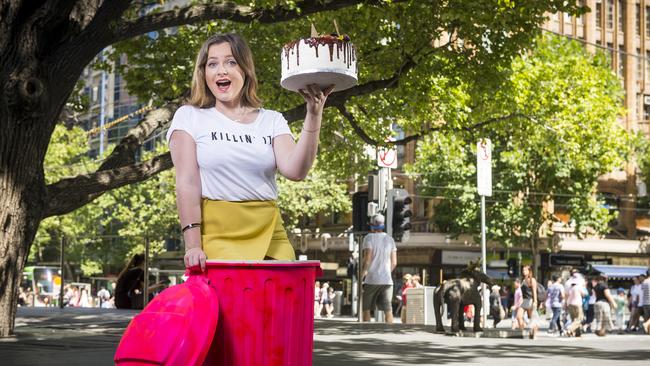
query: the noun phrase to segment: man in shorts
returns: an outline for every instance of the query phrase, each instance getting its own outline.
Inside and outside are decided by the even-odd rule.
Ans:
[[[362,293],[363,315],[363,321],[366,322],[370,321],[370,314],[371,310],[376,308],[384,312],[386,323],[393,323],[393,317],[391,300],[393,293],[393,282],[391,274],[395,268],[397,263],[396,254],[396,246],[392,237],[383,232],[385,219],[383,215],[379,214],[372,217],[370,227],[371,231],[364,239],[362,247],[363,252],[362,269],[363,292]]]

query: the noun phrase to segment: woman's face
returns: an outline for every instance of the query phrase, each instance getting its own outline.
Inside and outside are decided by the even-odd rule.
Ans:
[[[230,43],[225,42],[211,45],[208,50],[208,56],[205,67],[205,80],[210,90],[218,101],[225,103],[239,102],[244,82],[244,74],[242,70],[232,54]]]
[[[528,267],[524,267],[522,271],[523,276],[526,277],[529,275],[529,271]]]

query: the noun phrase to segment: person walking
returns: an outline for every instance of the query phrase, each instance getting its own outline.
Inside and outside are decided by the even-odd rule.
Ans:
[[[197,56],[192,78],[190,98],[176,112],[166,135],[176,175],[177,207],[186,249],[184,259],[185,268],[205,267],[207,259],[232,260],[295,260],[295,251],[288,239],[276,200],[278,196],[276,178],[278,172],[289,180],[300,181],[306,177],[316,158],[324,105],[334,85],[322,90],[315,83],[300,90],[306,112],[300,138],[295,142],[287,121],[281,113],[261,108],[261,101],[257,95],[257,80],[251,49],[243,38],[235,33],[212,35],[202,45]]]
[[[524,326],[519,323],[520,319],[517,316],[522,303],[523,302],[521,286],[521,281],[518,277],[514,282],[513,304],[511,310],[512,330],[519,328]],[[523,317],[521,320],[523,322]]]
[[[650,269],[641,283],[641,288],[640,301],[639,303],[641,308],[644,321],[642,326],[643,332],[649,333],[647,324],[650,320]]]
[[[321,303],[321,308],[324,308],[326,313],[326,317],[329,318],[333,317],[332,313],[333,309],[332,297],[333,293],[331,288],[328,282],[324,282],[322,286],[320,295]]]
[[[641,276],[637,276],[633,278],[633,284],[631,287],[629,292],[630,296],[629,304],[630,312],[630,318],[626,328],[626,332],[637,331],[639,323],[640,316],[642,312],[642,307],[640,307],[641,295]]]
[[[582,332],[582,322],[584,317],[583,306],[583,297],[586,292],[582,281],[577,280],[576,275],[569,283],[570,288],[568,292],[566,305],[571,319],[571,322],[567,328],[565,334],[568,336],[575,336],[580,337]]]
[[[594,333],[599,336],[605,336],[606,332],[612,330],[611,309],[616,309],[617,305],[612,296],[606,282],[606,278],[600,274],[595,280],[595,284],[593,288],[595,297],[594,310],[594,315],[595,323],[593,329]]]
[[[618,329],[619,333],[622,333],[624,331],[625,327],[624,311],[627,306],[627,299],[625,291],[622,287],[617,289],[617,294],[615,297],[616,305],[616,326]]]
[[[534,339],[538,330],[537,319],[538,321],[537,307],[538,303],[537,292],[537,282],[533,274],[530,265],[525,265],[522,270],[523,279],[521,285],[522,299],[523,299],[522,303],[517,312],[517,318],[520,330],[524,330],[524,312],[528,317],[530,323],[529,325],[531,329],[530,338]]]
[[[587,329],[585,329],[587,333],[591,333],[592,329],[591,327],[594,319],[595,313],[595,304],[597,300],[594,288],[597,283],[597,279],[593,276],[587,284],[587,291],[588,295],[586,298],[586,316],[583,322],[583,326]]]
[[[364,237],[362,248],[363,253],[362,266],[362,301],[363,305],[362,317],[364,322],[370,321],[370,311],[376,308],[385,312],[386,323],[393,324],[393,318],[391,301],[393,294],[393,282],[391,274],[397,264],[396,246],[392,237],[383,232],[385,220],[384,215],[378,214],[371,217],[370,233]]]
[[[314,317],[316,318],[320,318],[322,310],[321,299],[321,285],[319,281],[315,281],[314,298]]]
[[[548,300],[549,308],[552,312],[552,317],[550,321],[549,333],[554,334],[558,331],[561,336],[563,330],[561,323],[561,316],[565,298],[564,287],[561,283],[561,278],[557,275],[552,275],[551,279],[552,283],[548,288]]]
[[[103,286],[101,286],[99,291],[97,293],[97,297],[99,301],[99,307],[102,308],[109,308],[110,306],[109,299],[110,301],[111,296],[110,292]]]

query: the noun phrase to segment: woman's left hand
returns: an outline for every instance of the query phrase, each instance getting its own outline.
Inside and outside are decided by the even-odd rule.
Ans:
[[[332,91],[336,85],[331,85],[323,90],[316,84],[311,84],[307,85],[305,89],[299,89],[299,92],[303,97],[306,103],[307,114],[317,115],[321,115],[327,98]]]

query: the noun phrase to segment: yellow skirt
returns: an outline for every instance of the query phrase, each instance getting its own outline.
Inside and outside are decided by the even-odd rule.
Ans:
[[[203,249],[208,259],[219,260],[262,260],[268,257],[278,260],[295,260],[295,252],[288,239],[279,210],[275,201],[254,201],[234,202],[202,199],[202,224],[201,229]]]

